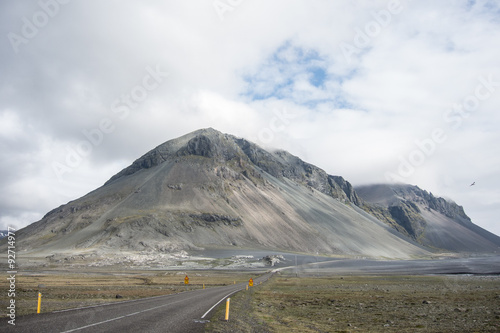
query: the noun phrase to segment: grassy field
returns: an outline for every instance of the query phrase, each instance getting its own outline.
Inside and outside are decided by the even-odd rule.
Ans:
[[[276,276],[266,284],[253,288],[248,292],[242,292],[232,297],[229,323],[224,321],[224,306],[220,307],[207,327],[209,332],[500,332],[500,277],[440,276],[359,276],[307,278]]]
[[[95,271],[87,273],[65,272],[49,272],[41,274],[27,273],[16,275],[15,291],[16,311],[17,316],[36,313],[37,306],[38,292],[42,292],[42,303],[41,312],[45,312],[91,305],[176,293],[188,290],[206,288],[248,281],[249,277],[254,277],[254,274],[211,271],[181,272],[154,272],[150,271],[104,272]],[[9,284],[6,274],[0,274],[0,316],[5,316],[8,303],[12,299],[8,296]],[[185,287],[184,280],[187,273],[189,280],[189,285]]]

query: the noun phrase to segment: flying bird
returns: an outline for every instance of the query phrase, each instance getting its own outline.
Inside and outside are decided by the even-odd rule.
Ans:
[[[475,184],[475,182],[473,182],[470,186],[476,185]]]

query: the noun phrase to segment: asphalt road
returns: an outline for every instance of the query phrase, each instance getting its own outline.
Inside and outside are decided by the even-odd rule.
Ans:
[[[105,305],[60,311],[35,315],[17,317],[15,327],[3,322],[1,332],[35,332],[39,333],[48,332],[76,332],[80,333],[95,332],[167,332],[171,333],[180,332],[204,332],[204,324],[210,319],[216,304],[221,303],[230,295],[246,288],[246,284],[239,284],[184,292],[177,294],[127,301]],[[265,282],[271,275],[270,273],[254,279],[254,283]]]

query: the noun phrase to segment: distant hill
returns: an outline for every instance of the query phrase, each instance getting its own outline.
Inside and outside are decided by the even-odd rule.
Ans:
[[[0,238],[6,237],[8,234],[8,230],[0,230]]]
[[[357,187],[356,191],[360,198],[364,201],[361,207],[371,214],[400,232],[412,238],[420,244],[434,248],[458,252],[494,252],[500,249],[500,237],[489,232],[472,223],[471,219],[465,214],[463,207],[442,198],[436,197],[431,193],[411,185],[397,185],[379,184],[375,185]]]
[[[447,204],[429,195],[425,200],[411,190],[393,194],[389,187],[367,187],[356,190],[343,177],[329,175],[323,170],[284,151],[267,151],[247,140],[222,133],[210,128],[196,131],[165,143],[151,150],[114,176],[101,187],[76,200],[72,201],[49,212],[40,220],[16,232],[18,249],[41,255],[57,253],[79,253],[129,251],[166,253],[175,251],[214,248],[236,249],[241,248],[266,249],[312,253],[362,255],[380,257],[408,258],[427,254],[437,248],[452,250],[455,240],[459,241],[455,251],[493,251],[498,247],[496,238],[473,225],[460,207]],[[381,190],[382,197],[374,189]]]

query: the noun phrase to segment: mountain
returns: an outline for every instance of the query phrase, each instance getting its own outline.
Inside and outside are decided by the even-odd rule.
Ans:
[[[444,235],[434,226],[436,237],[429,234],[431,224],[412,220],[408,226],[397,214],[398,202],[410,206],[425,219],[432,217],[438,226],[441,216],[418,203],[412,204],[417,197],[387,194],[383,202],[368,202],[370,191],[361,189],[365,199],[342,177],[329,175],[323,170],[284,151],[269,152],[250,142],[209,128],[196,131],[165,143],[151,150],[114,176],[101,187],[76,200],[72,201],[49,212],[40,220],[17,232],[17,249],[39,255],[86,253],[116,253],[122,251],[165,253],[203,249],[265,249],[327,254],[360,255],[397,258],[407,258],[429,254],[429,246],[435,247],[435,239],[455,232],[452,227]],[[464,242],[459,251],[475,251],[477,243],[464,241],[470,236],[474,239],[489,236],[480,233],[476,235],[470,221],[457,210],[446,206],[438,198],[434,206],[464,219],[455,231],[469,230],[467,236],[459,238]],[[427,233],[420,233],[419,222]]]
[[[400,232],[410,237],[419,243],[425,246],[457,252],[494,252],[500,249],[500,238],[472,223],[471,219],[466,215],[462,206],[434,195],[416,186],[399,184],[398,185],[379,184],[375,185],[355,187],[357,194],[363,201],[362,208],[371,214]]]

